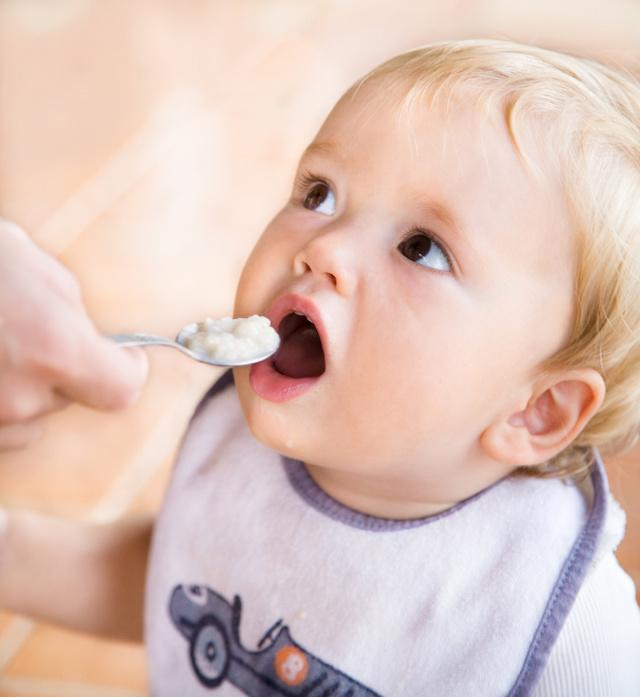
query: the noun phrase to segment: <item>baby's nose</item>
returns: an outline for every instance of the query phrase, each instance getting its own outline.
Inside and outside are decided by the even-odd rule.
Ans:
[[[357,269],[351,251],[343,233],[333,231],[321,234],[315,237],[304,246],[294,257],[293,268],[296,276],[311,274],[318,277],[322,281],[331,283],[340,294],[347,296],[351,295],[355,289]]]

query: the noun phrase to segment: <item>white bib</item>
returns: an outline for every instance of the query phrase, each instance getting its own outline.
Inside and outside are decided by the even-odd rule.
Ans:
[[[154,536],[147,588],[145,628],[152,694],[158,697],[210,695],[231,696],[382,697],[521,697],[531,693],[591,561],[605,513],[606,489],[600,462],[585,491],[557,480],[510,477],[443,513],[418,521],[385,521],[346,508],[319,490],[301,463],[284,458],[256,441],[247,429],[234,387],[228,385],[199,409],[182,446]]]

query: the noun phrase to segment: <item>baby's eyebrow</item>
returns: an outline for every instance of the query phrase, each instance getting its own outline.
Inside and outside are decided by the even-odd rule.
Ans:
[[[442,223],[457,232],[461,238],[466,239],[463,229],[454,211],[443,202],[432,200],[421,201],[419,203],[426,213],[436,218]],[[301,161],[308,157],[316,155],[332,156],[344,161],[344,157],[341,152],[339,145],[334,141],[314,141],[305,149],[300,159]]]
[[[452,228],[462,239],[466,241],[466,236],[453,210],[443,203],[432,200],[422,201],[422,207],[426,213],[434,217],[449,228]]]
[[[419,205],[427,216],[435,218],[450,230],[457,240],[457,242],[463,246],[467,254],[470,252],[477,257],[478,253],[470,238],[453,209],[443,202],[429,199],[420,198]]]
[[[302,155],[301,160],[316,154],[335,157],[340,160],[344,160],[344,158],[337,143],[330,141],[314,141],[305,149]]]

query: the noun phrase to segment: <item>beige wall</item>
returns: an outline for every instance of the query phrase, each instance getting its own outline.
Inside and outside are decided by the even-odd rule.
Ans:
[[[235,282],[244,259],[261,230],[287,194],[295,160],[337,96],[363,71],[395,52],[437,39],[482,36],[509,38],[583,52],[632,68],[640,68],[640,4],[629,0],[535,1],[227,0],[5,0],[0,3],[0,214],[21,223],[39,243],[62,259],[80,278],[89,312],[103,331],[138,329],[171,334],[184,323],[205,315],[229,313]],[[38,507],[67,515],[107,520],[132,510],[155,510],[160,499],[172,453],[192,407],[216,373],[158,349],[152,353],[152,376],[140,403],[124,414],[99,414],[76,406],[51,418],[45,440],[20,454],[0,456],[0,502]],[[141,651],[135,647],[97,642],[4,616],[0,618],[0,694],[72,694],[69,680],[93,685],[90,694],[142,694],[145,682]],[[613,483],[630,517],[630,531],[620,556],[628,569],[640,579],[640,455],[638,451],[624,461],[610,463]]]

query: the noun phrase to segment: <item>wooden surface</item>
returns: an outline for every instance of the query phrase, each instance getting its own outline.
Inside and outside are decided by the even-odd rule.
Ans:
[[[0,214],[19,223],[78,275],[90,313],[103,331],[145,330],[169,334],[195,317],[228,314],[242,262],[267,221],[287,196],[295,161],[340,93],[361,73],[394,53],[432,40],[478,36],[509,38],[583,52],[631,67],[640,66],[640,5],[619,0],[513,2],[332,0],[137,0],[133,3],[90,0],[4,0],[0,5]],[[152,352],[152,376],[139,403],[124,414],[100,414],[76,406],[50,419],[45,440],[22,453],[0,456],[0,502],[96,520],[112,519],[134,510],[157,510],[175,447],[193,407],[216,373],[160,348]],[[0,615],[0,695],[81,695],[127,697],[146,693],[142,647],[99,641],[6,615]],[[628,570],[640,581],[640,451],[609,465],[613,487],[629,516],[629,530],[619,556]]]

